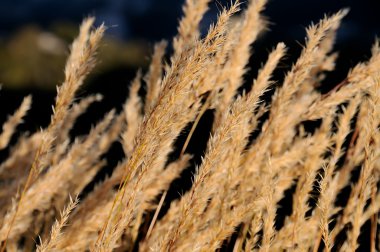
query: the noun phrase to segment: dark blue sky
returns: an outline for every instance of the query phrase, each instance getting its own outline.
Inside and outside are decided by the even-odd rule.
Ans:
[[[157,40],[163,37],[167,38],[172,36],[175,32],[177,21],[181,12],[181,6],[184,0],[53,0],[0,0],[0,32],[4,37],[26,24],[31,23],[46,27],[54,21],[66,21],[78,23],[87,15],[96,15],[99,22],[103,21],[110,26],[114,26],[109,32],[124,39],[133,38],[144,38],[150,40]],[[352,10],[345,21],[350,30],[345,32],[347,36],[354,32],[359,36],[372,37],[380,31],[380,17],[378,13],[380,9],[380,1],[373,0],[276,0],[270,0],[266,13],[269,18],[284,34],[298,37],[303,36],[300,27],[308,25],[312,21],[316,21],[326,13],[332,13],[343,7],[348,7]],[[225,0],[211,2],[211,11],[205,19],[205,27],[215,16],[219,3],[230,2]]]

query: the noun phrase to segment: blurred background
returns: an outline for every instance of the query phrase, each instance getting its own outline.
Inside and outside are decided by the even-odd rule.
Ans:
[[[162,39],[170,40],[176,33],[177,24],[180,17],[183,0],[54,0],[0,0],[0,82],[2,86],[0,93],[0,123],[20,104],[23,96],[32,93],[34,98],[33,108],[23,127],[31,131],[48,124],[56,86],[63,81],[63,70],[70,44],[77,34],[79,24],[84,17],[91,15],[96,16],[97,24],[104,23],[109,27],[99,55],[99,63],[93,74],[91,74],[79,96],[83,96],[88,93],[101,92],[106,96],[100,110],[105,111],[114,106],[119,107],[126,97],[128,84],[138,68],[146,69],[154,43]],[[271,23],[269,31],[262,35],[253,47],[253,56],[250,63],[252,69],[256,69],[266,58],[268,52],[278,41],[284,41],[290,48],[288,60],[284,67],[289,66],[298,55],[305,36],[304,28],[312,22],[316,22],[326,14],[331,14],[342,8],[349,8],[350,10],[339,31],[336,48],[340,53],[336,72],[329,75],[325,89],[327,90],[345,76],[348,70],[358,62],[367,59],[370,55],[370,48],[376,36],[380,34],[380,14],[380,1],[374,0],[349,1],[345,0],[270,0],[265,13]],[[204,32],[216,16],[221,7],[229,4],[230,0],[218,0],[211,3],[210,8],[201,25]],[[255,74],[255,70],[247,75],[248,80]]]

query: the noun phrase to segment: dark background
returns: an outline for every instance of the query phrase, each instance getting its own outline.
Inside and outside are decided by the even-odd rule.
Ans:
[[[104,23],[109,27],[99,57],[101,62],[79,93],[79,97],[98,92],[104,94],[104,100],[90,108],[87,114],[80,117],[72,133],[72,137],[87,133],[91,126],[114,106],[119,110],[127,95],[128,85],[138,68],[146,70],[154,43],[162,39],[170,40],[175,35],[183,1],[172,0],[6,0],[0,0],[0,82],[2,86],[0,93],[0,124],[19,106],[24,96],[33,93],[33,105],[23,124],[19,128],[19,132],[28,131],[33,132],[48,124],[55,95],[55,86],[62,82],[64,65],[69,45],[77,33],[77,29],[84,16],[95,15],[97,24]],[[336,48],[339,53],[336,70],[328,75],[321,88],[322,92],[326,92],[344,79],[348,71],[359,62],[369,59],[371,46],[380,32],[380,1],[372,0],[352,1],[336,0],[270,0],[264,13],[270,21],[270,30],[261,36],[253,46],[253,53],[249,65],[251,69],[245,77],[248,83],[254,77],[260,64],[265,61],[269,51],[280,41],[285,42],[289,49],[287,58],[275,76],[280,79],[298,56],[305,38],[305,28],[312,22],[316,23],[326,14],[332,14],[343,8],[349,8],[350,12],[344,20],[338,33]],[[195,154],[194,165],[200,163],[200,157],[204,150],[212,123],[212,112],[208,111],[201,121],[191,141],[187,151]],[[173,199],[190,186],[193,169],[189,169],[183,175],[183,179],[176,181],[169,192],[169,199]],[[209,25],[215,18],[222,5],[228,5],[229,1],[219,1],[211,2],[210,9],[201,24],[202,31],[206,32]],[[119,144],[114,144],[107,156],[109,166],[98,175],[99,180],[122,158],[122,150]],[[289,205],[284,198],[277,225],[281,225],[282,217],[290,211]],[[46,37],[54,39],[56,48],[53,52],[45,48]],[[177,145],[181,146],[186,136],[186,133],[178,139]],[[0,152],[1,161],[7,156],[8,150]],[[166,203],[162,212],[169,207]],[[173,159],[179,153],[174,152]],[[16,141],[17,133],[12,142]]]
[[[146,69],[154,43],[162,39],[170,40],[175,35],[183,1],[172,0],[38,0],[0,0],[0,82],[2,86],[0,93],[0,122],[5,121],[6,115],[12,112],[20,103],[23,96],[32,93],[34,98],[33,108],[26,120],[25,129],[34,130],[48,124],[56,86],[62,82],[64,65],[70,43],[77,33],[77,28],[83,18],[92,15],[96,16],[97,24],[104,23],[108,26],[107,39],[102,48],[106,51],[115,47],[118,53],[100,54],[99,66],[87,81],[84,89],[80,91],[79,96],[83,96],[88,93],[99,92],[104,93],[105,99],[102,106],[105,111],[114,106],[120,106],[126,97],[128,84],[138,68]],[[290,49],[283,68],[289,67],[298,56],[305,37],[305,28],[312,22],[316,22],[326,14],[331,14],[342,8],[349,8],[350,12],[343,22],[338,34],[336,49],[340,54],[337,64],[337,70],[329,75],[322,90],[326,91],[339,82],[355,64],[370,57],[370,48],[380,31],[380,1],[372,0],[355,1],[333,0],[270,0],[265,13],[271,23],[269,31],[262,35],[254,45],[250,65],[253,70],[247,74],[246,80],[250,80],[259,66],[266,58],[269,51],[280,41],[285,42]],[[41,48],[34,49],[31,37],[37,37],[38,44],[45,44],[42,35],[54,35],[60,42],[61,55],[43,58],[38,52]],[[230,4],[227,0],[221,0],[210,3],[210,9],[202,23],[202,31],[207,31],[207,27],[214,20],[221,5]],[[14,68],[23,68],[18,73]],[[33,55],[27,48],[33,48]]]

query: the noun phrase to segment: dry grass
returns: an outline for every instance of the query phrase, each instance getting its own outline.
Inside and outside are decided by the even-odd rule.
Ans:
[[[81,26],[80,33],[72,46],[65,70],[65,80],[58,89],[50,125],[39,132],[21,137],[7,159],[0,165],[0,237],[3,251],[210,251],[228,248],[235,251],[354,251],[366,245],[372,251],[379,250],[378,214],[380,209],[380,97],[380,47],[378,41],[373,45],[371,59],[355,66],[343,81],[327,94],[321,94],[318,88],[326,71],[333,71],[337,54],[332,51],[336,32],[347,11],[343,10],[309,27],[306,32],[307,36],[301,55],[287,73],[282,83],[274,86],[273,74],[286,52],[286,45],[280,42],[269,55],[248,91],[239,93],[250,55],[250,46],[267,26],[262,14],[266,0],[251,0],[238,19],[230,20],[241,8],[238,2],[221,11],[217,21],[203,38],[199,31],[199,23],[207,10],[209,1],[187,0],[173,45],[174,51],[168,63],[164,63],[167,41],[156,44],[149,69],[145,76],[139,71],[130,86],[129,96],[119,114],[112,110],[86,135],[69,142],[69,132],[76,120],[92,103],[101,101],[101,95],[94,95],[75,101],[75,94],[96,63],[95,58],[105,27],[92,28],[94,19],[86,19]],[[192,156],[185,152],[187,146],[175,146],[176,140],[188,125],[194,124],[188,135],[189,140],[201,117],[208,108],[215,110],[215,117],[205,153],[194,175],[192,186],[176,200],[166,196],[170,186],[192,162]],[[125,155],[112,174],[81,199],[72,200],[71,195],[79,195],[105,164],[102,156],[116,140],[121,142]],[[0,149],[7,148],[12,135],[31,106],[31,97],[26,97],[20,107],[4,124],[0,139]],[[286,196],[291,199],[292,210],[282,225],[278,225],[279,202]],[[309,133],[303,126],[304,122],[318,120],[313,131]],[[182,151],[175,161],[168,157],[178,147]],[[276,89],[270,101],[263,96],[269,89]],[[139,90],[145,84],[147,91],[145,99],[139,96]],[[343,191],[349,196],[347,201],[340,203]],[[163,204],[171,206],[160,215]],[[363,234],[368,235],[369,244],[364,244]],[[259,132],[254,139],[250,139],[252,132]],[[358,180],[353,177],[353,172],[359,172]],[[365,223],[370,223],[370,229],[363,229]]]

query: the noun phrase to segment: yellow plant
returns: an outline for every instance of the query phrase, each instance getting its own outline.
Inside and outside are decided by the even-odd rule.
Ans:
[[[326,95],[315,89],[322,81],[324,72],[333,71],[336,54],[332,51],[336,32],[347,11],[343,10],[306,29],[307,37],[302,52],[281,83],[275,86],[272,74],[286,53],[286,44],[278,43],[252,82],[250,91],[239,93],[250,55],[250,46],[267,26],[261,14],[267,0],[251,0],[237,20],[230,20],[241,8],[237,1],[221,11],[217,21],[202,38],[198,26],[208,7],[209,0],[187,0],[184,6],[184,16],[180,21],[177,35],[173,40],[173,52],[168,63],[163,64],[167,42],[156,44],[150,67],[145,75],[139,71],[130,86],[130,92],[121,112],[110,111],[87,135],[70,142],[69,132],[77,118],[94,102],[102,100],[99,94],[75,100],[75,93],[96,64],[95,58],[105,27],[92,28],[94,19],[86,19],[82,24],[78,38],[74,42],[66,65],[64,82],[57,89],[57,96],[49,126],[39,132],[20,138],[7,159],[0,166],[0,237],[3,251],[215,251],[226,245],[236,251],[355,251],[361,244],[360,236],[364,223],[370,221],[370,250],[376,251],[380,236],[377,230],[380,201],[379,185],[380,179],[380,45],[375,41],[370,59],[355,66],[343,81]],[[165,198],[170,186],[190,164],[192,156],[186,152],[187,140],[177,160],[172,161],[168,157],[176,147],[174,142],[189,124],[194,126],[187,134],[189,140],[205,110],[213,110],[215,115],[206,150],[196,170],[191,188],[176,200]],[[81,199],[72,200],[71,195],[79,195],[105,164],[101,157],[116,140],[121,142],[126,157],[114,169],[112,174]],[[31,106],[31,97],[26,97],[20,107],[5,123],[0,138],[0,149],[6,148],[14,132]],[[292,210],[281,227],[275,225],[279,202],[290,188],[294,188],[291,197]],[[335,201],[347,186],[351,186],[344,207],[338,206]],[[304,129],[303,122],[319,119],[320,125],[311,133]],[[270,102],[262,97],[269,89],[276,89]],[[138,96],[142,84],[148,89],[145,100]],[[165,201],[170,206],[167,212],[158,216]],[[358,182],[352,179],[352,171],[360,171]],[[253,132],[259,132],[252,142],[250,138]],[[316,206],[310,204],[310,199],[316,200]]]

